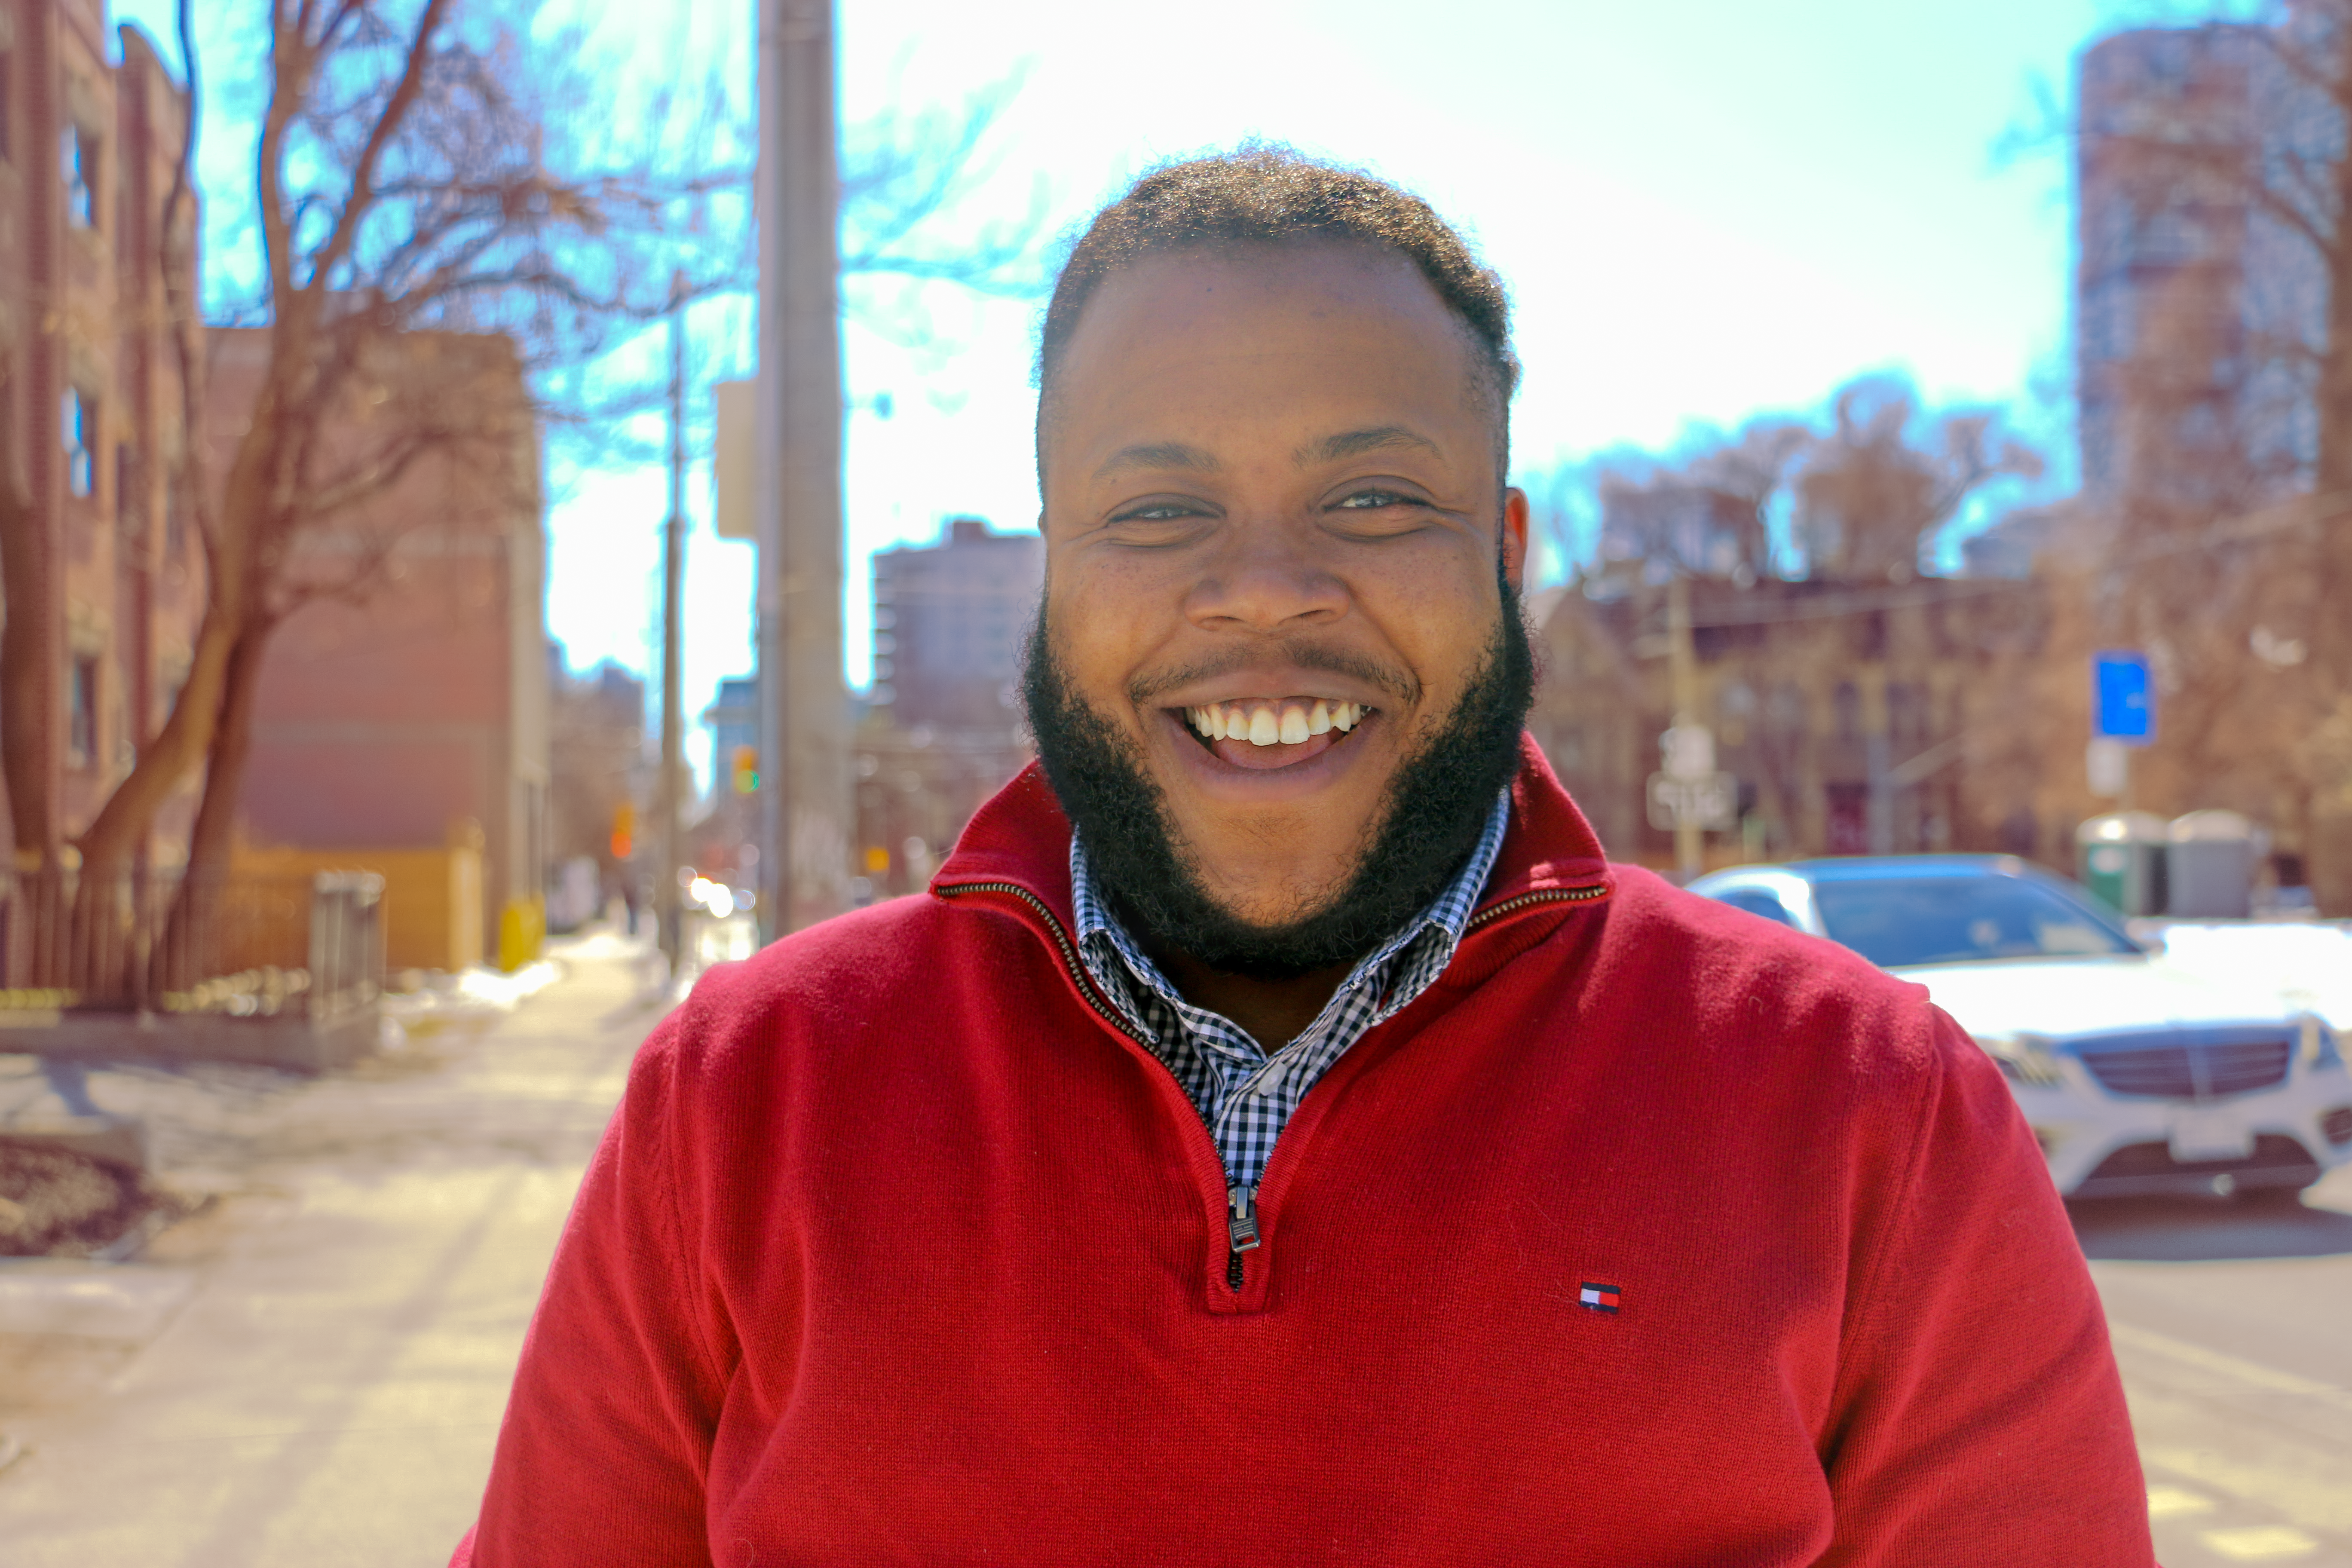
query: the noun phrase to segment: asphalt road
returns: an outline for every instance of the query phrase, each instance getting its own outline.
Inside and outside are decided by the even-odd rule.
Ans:
[[[2245,1563],[2296,1563],[2303,1568],[2352,1568],[2352,1167],[2341,1168],[2306,1194],[2299,1208],[2252,1211],[2223,1202],[2138,1201],[2074,1205],[2075,1225],[2105,1305],[2147,1478],[2158,1559],[2169,1568],[2213,1568]]]

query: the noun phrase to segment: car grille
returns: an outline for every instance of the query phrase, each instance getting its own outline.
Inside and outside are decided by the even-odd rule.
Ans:
[[[2325,1173],[2305,1147],[2292,1137],[2266,1134],[2258,1137],[2251,1152],[2242,1159],[2176,1163],[2165,1143],[2137,1143],[2116,1150],[2066,1194],[2071,1198],[2179,1195],[2225,1191],[2290,1190],[2305,1186]]]
[[[2106,1038],[2080,1044],[2081,1060],[2104,1089],[2117,1096],[2167,1099],[2219,1099],[2273,1087],[2286,1079],[2295,1039],[2288,1034],[2232,1033]]]
[[[2241,1158],[2192,1162],[2175,1161],[2167,1144],[2159,1142],[2128,1144],[2113,1152],[2091,1173],[2090,1180],[2105,1182],[2118,1179],[2178,1174],[2202,1175],[2272,1171],[2317,1171],[2310,1152],[2293,1137],[2265,1133],[2257,1138],[2250,1153]]]

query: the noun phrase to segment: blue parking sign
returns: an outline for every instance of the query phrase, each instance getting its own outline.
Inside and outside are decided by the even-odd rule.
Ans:
[[[2146,656],[2132,652],[2103,652],[2095,656],[2095,697],[2094,734],[2137,745],[2149,744],[2154,735],[2155,699]]]

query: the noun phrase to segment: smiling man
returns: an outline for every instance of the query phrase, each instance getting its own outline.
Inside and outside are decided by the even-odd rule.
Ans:
[[[1026,684],[1041,760],[978,813],[928,892],[805,931],[706,981],[647,1044],[561,1246],[523,1356],[478,1527],[457,1559],[480,1563],[1263,1563],[2147,1564],[2145,1496],[2095,1298],[2038,1152],[1995,1068],[1921,994],[1837,950],[1612,866],[1522,729],[1534,676],[1518,606],[1528,508],[1505,482],[1514,361],[1501,286],[1423,203],[1381,182],[1273,150],[1162,168],[1096,218],[1064,269],[1043,327],[1037,447],[1049,567]]]

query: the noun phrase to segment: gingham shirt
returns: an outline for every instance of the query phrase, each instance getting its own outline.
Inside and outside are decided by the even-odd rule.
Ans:
[[[1096,888],[1081,842],[1073,836],[1070,867],[1079,949],[1089,973],[1138,1035],[1173,1072],[1209,1129],[1232,1185],[1255,1188],[1278,1134],[1303,1099],[1331,1064],[1369,1029],[1405,1007],[1433,982],[1451,961],[1508,827],[1508,791],[1497,800],[1476,847],[1456,878],[1431,905],[1353,967],[1314,1021],[1294,1039],[1270,1055],[1232,1019],[1187,1002],[1113,916]]]

